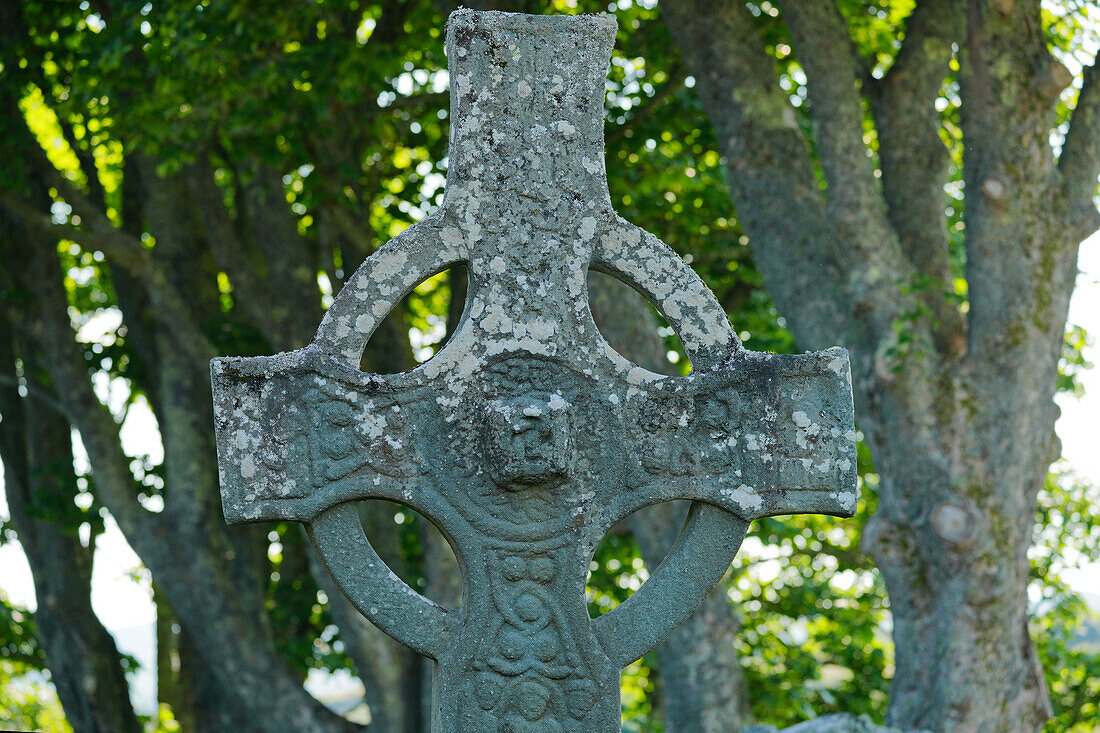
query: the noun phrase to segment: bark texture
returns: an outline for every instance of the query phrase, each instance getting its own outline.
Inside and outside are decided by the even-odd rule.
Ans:
[[[1057,96],[1070,80],[1045,47],[1038,2],[918,1],[898,57],[881,80],[866,74],[838,5],[830,0],[777,3],[808,81],[808,111],[817,158],[813,158],[750,12],[742,4],[688,0],[661,6],[727,157],[731,192],[767,287],[803,347],[817,349],[839,341],[852,351],[857,413],[881,475],[880,508],[862,538],[886,578],[893,612],[897,661],[888,716],[894,725],[940,731],[1037,730],[1049,714],[1049,704],[1026,624],[1027,558],[1037,494],[1059,449],[1054,434],[1056,377],[1078,245],[1098,224],[1092,202],[1098,167],[1096,68],[1090,68],[1061,157],[1055,160],[1049,142]],[[966,198],[965,249],[968,309],[954,304],[945,220],[946,157],[933,104],[947,75],[952,43],[958,44]],[[864,141],[864,108],[870,108],[879,142],[879,170]]]
[[[5,263],[7,320],[49,386],[50,400],[79,433],[91,461],[97,499],[110,511],[126,538],[151,571],[186,636],[187,690],[197,727],[206,730],[337,730],[353,728],[311,697],[278,654],[263,603],[270,568],[266,555],[266,528],[230,529],[223,523],[212,437],[208,360],[217,350],[207,329],[219,310],[215,250],[205,237],[189,184],[201,180],[202,169],[189,166],[166,177],[158,176],[155,162],[136,153],[128,158],[120,229],[110,220],[93,187],[85,192],[57,172],[27,129],[15,98],[4,94],[0,123],[19,156],[12,169],[23,174],[6,192],[5,237],[0,242],[0,258]],[[112,279],[138,363],[132,372],[156,413],[165,449],[164,510],[151,512],[138,501],[138,487],[119,440],[119,425],[95,395],[88,366],[74,337],[57,254],[58,235],[68,236],[108,254],[117,271]],[[46,634],[54,633],[49,600],[65,592],[57,617],[64,618],[64,609],[86,611],[83,622],[68,619],[64,630],[103,652],[87,656],[83,664],[117,662],[117,654],[87,604],[88,567],[61,568],[76,561],[71,537],[58,544],[65,552],[35,557],[37,528],[19,527],[33,562],[41,558],[44,568],[59,568],[49,579],[62,589],[39,588]],[[70,675],[58,675],[59,690],[69,712],[72,690],[85,692],[76,704],[93,707],[109,694],[113,676],[104,668],[99,686],[85,683],[90,674],[77,666]],[[47,215],[50,187],[80,211],[85,227],[59,227]],[[263,277],[290,294],[302,289],[279,279],[300,270],[289,265],[271,274],[266,260],[239,272],[241,281]],[[277,326],[277,332],[296,336],[290,314],[321,310],[304,292]],[[278,210],[286,206],[260,197],[252,208],[257,221],[281,221]],[[278,252],[283,260],[308,261],[311,251],[304,243]],[[129,730],[134,727],[121,716],[101,730]],[[141,232],[156,231],[157,245],[153,250],[142,245]],[[97,180],[93,167],[85,172],[88,181]],[[82,578],[84,599],[74,598]],[[71,651],[78,662],[83,656],[75,645]],[[250,231],[242,221],[237,232]]]
[[[6,314],[0,312],[0,362],[4,367],[0,389],[0,457],[3,461],[6,496],[12,522],[31,567],[38,606],[35,617],[47,662],[67,719],[76,733],[137,733],[141,729],[132,709],[128,688],[114,640],[98,620],[91,606],[90,594],[93,548],[82,545],[77,531],[81,518],[74,502],[77,491],[69,423],[54,407],[48,383],[40,381],[45,374],[39,354],[25,344],[17,344]],[[30,399],[19,398],[15,369],[15,355],[21,357]]]

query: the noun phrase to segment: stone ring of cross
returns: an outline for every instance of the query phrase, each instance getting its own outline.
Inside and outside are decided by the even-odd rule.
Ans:
[[[798,355],[763,354],[744,349],[710,290],[669,246],[614,214],[607,187],[603,151],[604,80],[617,28],[612,17],[534,16],[460,10],[450,16],[447,30],[452,122],[445,199],[439,210],[378,249],[342,287],[309,347],[269,357],[214,359],[212,375],[224,511],[228,522],[295,520],[305,523],[317,553],[350,601],[385,633],[435,661],[433,731],[618,731],[620,669],[656,646],[694,611],[727,570],[752,519],[795,512],[850,516],[856,508],[856,453],[848,356],[842,348]],[[444,609],[407,586],[378,558],[358,519],[356,502],[376,497],[401,502],[430,519],[451,542],[464,577],[461,609]],[[435,356],[406,374],[376,375],[358,369],[365,344],[382,320],[418,283],[456,265],[465,265],[470,282],[464,312],[451,338]],[[585,604],[586,573],[598,543],[613,525],[642,507],[679,498],[694,501],[678,540],[641,588],[614,610],[592,620]],[[694,370],[686,377],[659,376],[626,360],[606,343],[592,320],[585,281],[590,268],[615,276],[645,295],[678,333]]]

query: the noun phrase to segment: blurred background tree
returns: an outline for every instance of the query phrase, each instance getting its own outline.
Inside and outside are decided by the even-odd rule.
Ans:
[[[732,730],[755,721],[782,726],[837,710],[934,730],[1035,729],[1043,715],[1025,613],[1052,698],[1050,731],[1085,731],[1097,717],[1099,651],[1075,645],[1074,634],[1088,610],[1059,577],[1069,558],[1097,556],[1096,492],[1063,475],[1034,486],[1058,452],[1049,439],[1053,389],[1073,389],[1084,335],[1062,336],[1076,243],[1094,228],[1100,91],[1077,100],[1095,37],[1088,3],[968,2],[665,3],[501,0],[471,6],[533,12],[614,12],[620,28],[607,94],[607,169],[618,212],[672,244],[710,284],[749,348],[785,352],[842,342],[853,350],[861,427],[874,439],[861,447],[861,503],[853,522],[805,518],[759,521],[720,593],[660,650],[626,669],[623,726],[630,730]],[[165,2],[22,0],[0,6],[0,447],[11,518],[3,530],[21,542],[35,575],[37,613],[0,605],[0,722],[54,729],[60,714],[28,686],[26,671],[47,669],[70,725],[77,731],[352,729],[301,687],[309,669],[350,670],[363,682],[373,731],[427,730],[428,668],[357,616],[319,567],[297,524],[229,529],[221,520],[207,368],[211,355],[269,353],[303,346],[346,277],[382,243],[440,205],[446,162],[448,78],[441,45],[448,1]],[[109,514],[152,574],[158,610],[158,720],[139,721],[125,692],[126,659],[96,619],[88,599],[92,550]],[[453,270],[422,283],[370,340],[363,368],[396,373],[431,357],[462,312],[464,274]],[[457,603],[457,570],[440,534],[407,507],[364,501],[361,517],[385,561],[410,584],[442,603]],[[643,511],[609,534],[596,553],[588,591],[592,615],[607,612],[642,583],[675,534],[684,506]],[[593,311],[608,341],[639,363],[672,374],[689,369],[675,336],[655,311],[611,281],[592,275]],[[118,427],[134,407],[153,410],[164,450],[162,462],[123,451]],[[968,332],[972,293],[1007,290],[1031,309],[1022,322],[995,318]],[[994,559],[982,542],[945,540],[929,518],[944,503],[958,508],[1001,544]],[[983,435],[1021,455],[1005,476],[973,457]],[[1077,153],[1056,171],[1069,193],[1057,199],[1048,179],[1072,116]],[[1036,252],[1027,276],[980,263]],[[1015,389],[1021,396],[1008,435],[1001,405],[986,396]],[[1002,364],[981,382],[967,356],[987,349],[981,368]],[[963,140],[986,139],[980,157],[965,158]],[[945,672],[944,663],[976,678],[970,687]],[[958,702],[979,693],[988,699],[967,712]],[[1019,571],[1034,530],[1031,573]],[[975,587],[1004,590],[975,600]]]

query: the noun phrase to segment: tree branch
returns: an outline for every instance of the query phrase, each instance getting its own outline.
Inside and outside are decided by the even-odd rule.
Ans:
[[[13,320],[21,323],[28,336],[42,351],[48,363],[57,402],[80,433],[89,456],[96,479],[97,496],[107,507],[131,543],[143,537],[153,538],[158,516],[144,510],[136,500],[133,475],[129,468],[130,459],[122,451],[119,435],[120,426],[97,398],[69,322],[66,298],[60,284],[61,272],[50,240],[34,236],[34,230],[25,229],[21,242],[3,241],[0,245],[6,260],[17,265],[14,273],[19,287],[31,295],[33,306],[15,314]]]
[[[810,107],[820,159],[827,185],[827,213],[847,245],[842,256],[845,267],[860,266],[891,273],[896,277],[904,277],[912,270],[901,250],[889,221],[882,193],[864,136],[863,104],[857,84],[858,67],[846,21],[833,0],[784,0],[778,3],[792,36],[796,56],[807,75]],[[887,284],[868,282],[875,291]]]
[[[8,193],[0,192],[0,204],[39,232],[61,239],[68,239],[88,248],[104,252],[110,261],[121,266],[143,285],[157,314],[177,338],[185,354],[197,364],[206,365],[216,352],[203,334],[189,320],[172,318],[170,314],[186,313],[188,308],[181,295],[171,284],[163,270],[153,259],[151,250],[146,249],[130,235],[110,224],[104,215],[99,221],[94,208],[80,207],[89,214],[81,219],[88,229],[70,225],[56,224],[49,215],[43,213],[21,198]],[[80,196],[75,187],[67,186],[68,190]]]
[[[995,5],[979,0],[969,0],[965,5],[965,31],[960,49],[961,124],[964,142],[964,178],[966,193],[966,262],[970,304],[967,354],[977,372],[994,369],[1004,374],[995,390],[1014,384],[1035,394],[1033,370],[1039,366],[1054,369],[1064,335],[1065,312],[1075,276],[1076,242],[1066,236],[1064,200],[1060,198],[1063,184],[1049,147],[1051,112],[1058,93],[1052,92],[1051,75],[1055,63],[1046,47],[1039,0]],[[1073,158],[1076,140],[1068,152]]]
[[[835,256],[840,244],[825,215],[824,203],[796,114],[779,82],[749,13],[742,5],[714,0],[687,0],[661,4],[661,13],[683,56],[686,71],[697,79],[696,90],[708,114],[727,159],[731,190],[741,225],[750,238],[757,263],[764,274],[771,295],[788,319],[799,343],[806,348],[822,348],[839,333],[854,338],[843,273]]]
[[[873,83],[882,89],[907,84],[918,84],[919,88],[914,90],[921,99],[931,103],[943,82],[952,53],[951,46],[956,39],[956,30],[950,0],[919,0],[908,19],[903,41],[893,63],[885,76]]]
[[[873,167],[863,140],[863,117],[862,102],[857,85],[858,67],[846,21],[832,0],[782,0],[778,4],[793,40],[795,56],[807,75],[811,117],[813,121],[821,163],[828,186],[827,197],[832,206],[859,210],[868,208],[879,198],[873,175]]]
[[[40,402],[51,409],[61,414],[66,414],[64,408],[54,395],[29,380],[22,384],[15,378],[11,376],[0,374],[0,386],[14,389],[23,386],[27,391],[27,396]],[[0,410],[1,415],[4,410]]]
[[[30,164],[44,186],[54,187],[72,210],[88,233],[82,236],[79,229],[68,227],[57,229],[51,218],[12,194],[0,193],[0,202],[41,230],[55,233],[78,242],[87,243],[104,252],[111,262],[124,268],[144,286],[160,320],[177,340],[184,354],[205,371],[210,360],[217,352],[194,322],[181,316],[189,312],[187,301],[173,284],[165,267],[155,259],[153,250],[147,249],[138,238],[116,227],[101,209],[54,167],[29,131],[24,128],[27,138],[26,153],[30,158]]]
[[[917,270],[931,281],[932,287],[922,288],[921,299],[934,315],[933,337],[938,350],[949,356],[957,355],[965,346],[965,321],[947,295],[952,278],[944,190],[950,166],[950,156],[938,133],[942,122],[934,104],[948,72],[955,31],[950,0],[922,0],[910,16],[901,50],[886,76],[872,84],[869,97],[876,124],[883,189],[890,221],[898,236],[902,250]]]
[[[81,222],[101,243],[103,252],[119,264],[140,274],[148,274],[152,261],[151,256],[138,239],[121,231],[113,225],[102,210],[54,167],[30,131],[26,129],[25,148],[31,166],[44,186],[56,189],[59,195],[72,209],[72,213],[79,217]],[[11,203],[15,197],[6,194],[4,203]],[[31,218],[40,218],[41,215],[32,215]]]
[[[821,348],[839,341],[868,356],[895,336],[894,323],[917,310],[913,298],[899,287],[913,269],[903,256],[887,218],[862,141],[861,109],[845,26],[839,25],[835,8],[831,9],[834,40],[840,43],[846,91],[833,74],[822,68],[833,56],[814,56],[815,42],[800,30],[802,54],[815,96],[837,87],[840,100],[818,99],[817,115],[838,104],[837,119],[828,121],[829,201],[824,200],[796,113],[782,89],[750,12],[743,5],[715,0],[686,0],[662,5],[662,12],[683,56],[687,71],[699,81],[696,87],[728,160],[731,188],[740,223],[748,235],[770,294],[787,318],[797,341],[804,348]],[[854,361],[858,379],[874,380],[870,358]],[[855,143],[832,137],[842,130],[855,137]],[[852,173],[843,171],[841,161],[852,161]],[[854,212],[842,205],[851,200]]]
[[[1097,178],[1100,173],[1100,64],[1095,63],[1085,69],[1083,84],[1063,146],[1058,165],[1063,181],[1063,188],[1070,210],[1071,218],[1077,225],[1076,235],[1083,238],[1100,227],[1100,217],[1093,201],[1097,191]]]
[[[266,286],[267,269],[263,261],[237,234],[235,223],[223,201],[223,195],[214,178],[214,172],[206,156],[200,152],[198,162],[185,171],[188,188],[198,213],[197,220],[220,268],[227,274],[237,293],[234,303],[264,335],[272,346],[278,349],[284,349],[285,329],[268,316],[273,305],[272,296],[279,297],[278,289]]]
[[[49,214],[44,213],[21,197],[5,192],[0,192],[0,205],[29,225],[44,233],[49,233],[59,239],[68,239],[90,249],[101,251],[110,256],[112,260],[132,271],[140,273],[147,272],[147,264],[135,258],[128,260],[125,254],[120,258],[113,255],[129,247],[128,235],[121,231],[113,228],[108,232],[100,233],[69,224],[56,224]]]
[[[640,123],[646,119],[662,106],[667,98],[682,88],[687,76],[681,64],[677,64],[669,70],[666,82],[653,96],[646,99],[640,107],[624,122],[615,128],[606,136],[605,145],[609,147],[622,139]]]

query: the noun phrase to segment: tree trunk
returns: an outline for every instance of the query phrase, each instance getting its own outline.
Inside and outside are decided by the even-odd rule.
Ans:
[[[170,338],[158,338],[156,360],[160,403],[157,415],[165,451],[165,518],[175,547],[191,547],[189,562],[182,564],[178,560],[154,571],[201,665],[190,672],[203,701],[196,712],[205,728],[330,730],[351,727],[313,700],[275,652],[274,638],[264,608],[264,595],[270,570],[266,556],[266,527],[228,528],[222,517],[208,373],[177,357],[176,345]],[[212,259],[194,244],[202,234],[182,202],[189,200],[186,182],[179,178],[160,178],[145,202],[144,218],[151,230],[158,232],[157,257],[166,265],[172,285],[185,295],[194,321],[204,323],[220,308],[207,283],[216,276]],[[146,166],[141,173],[149,180],[156,173]]]
[[[128,688],[113,638],[100,623],[91,606],[90,597],[94,534],[85,548],[79,540],[78,527],[83,518],[74,503],[77,491],[69,423],[47,403],[48,385],[39,381],[43,374],[40,358],[24,345],[16,351],[6,314],[0,314],[0,373],[7,384],[0,385],[0,458],[3,462],[6,494],[11,520],[31,567],[38,607],[34,615],[52,677],[67,718],[76,733],[136,733],[141,730],[132,708]],[[15,386],[15,357],[17,352],[22,360],[29,394],[21,399]]]
[[[309,696],[276,653],[262,606],[262,576],[258,578],[256,528],[236,532],[225,526],[218,503],[217,474],[210,427],[212,419],[208,385],[189,360],[179,358],[168,338],[157,338],[157,366],[163,411],[158,415],[166,452],[166,502],[162,514],[149,513],[136,502],[128,459],[121,454],[116,425],[92,394],[85,367],[76,350],[51,245],[36,242],[22,252],[5,251],[11,262],[25,261],[18,273],[37,310],[20,314],[40,344],[61,404],[80,431],[91,460],[99,497],[108,506],[131,545],[151,570],[202,660],[200,687],[212,692],[203,699],[199,717],[217,731],[232,728],[257,731],[304,730],[326,731],[352,728]],[[167,236],[158,246],[169,247]]]
[[[816,160],[810,158],[798,116],[780,85],[754,19],[743,6],[708,0],[687,0],[661,6],[727,156],[733,199],[770,293],[803,347],[816,349],[839,341],[851,350],[858,423],[869,440],[881,480],[878,513],[866,527],[863,544],[876,558],[890,593],[897,661],[888,718],[894,725],[939,731],[1038,730],[1050,713],[1043,680],[1027,630],[1028,549],[1038,491],[1058,450],[1053,434],[1057,369],[1078,243],[1098,222],[1093,204],[1100,147],[1100,96],[1092,67],[1057,165],[1049,144],[1058,94],[1071,79],[1046,50],[1038,2],[995,3],[928,0],[917,5],[893,65],[881,80],[872,78],[855,54],[846,20],[831,0],[778,3],[806,78]],[[943,224],[945,166],[935,103],[947,74],[951,43],[958,43],[964,161],[967,311],[956,307],[950,282],[950,246]],[[878,130],[879,168],[864,140],[868,97]]]

